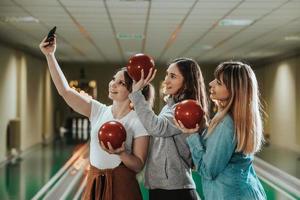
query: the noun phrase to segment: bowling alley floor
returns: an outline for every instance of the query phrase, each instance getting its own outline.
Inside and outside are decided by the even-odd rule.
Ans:
[[[72,143],[68,143],[65,141],[60,140],[46,146],[38,145],[30,149],[22,154],[20,159],[13,162],[9,162],[1,165],[0,168],[0,200],[17,199],[15,200],[24,199],[31,199],[39,190],[65,163],[71,156],[76,144]]]
[[[39,190],[43,186],[47,183],[50,179],[67,161],[80,143],[68,142],[64,140],[59,140],[46,146],[40,145],[34,147],[22,154],[22,158],[15,162],[11,162],[0,165],[0,200],[21,199],[31,199]],[[272,165],[286,172],[295,177],[300,178],[300,165],[299,154],[286,150],[280,148],[273,145],[270,145],[263,148],[263,149],[257,156]],[[262,183],[267,193],[269,199],[279,200],[284,199],[280,193],[266,183],[262,181]],[[197,185],[197,190],[201,196],[202,195],[201,188],[201,181],[199,176],[193,171],[193,176]],[[144,198],[144,200],[148,199],[148,192],[145,188],[144,189],[141,176],[140,184]]]
[[[275,145],[269,144],[271,145],[265,146],[264,146],[261,152],[259,152],[256,156],[262,159],[268,163],[281,170],[299,179],[300,179],[300,154],[292,151],[290,150],[284,149]]]

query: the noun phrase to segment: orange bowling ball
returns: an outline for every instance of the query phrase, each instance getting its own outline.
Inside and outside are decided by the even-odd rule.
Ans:
[[[109,121],[105,123],[100,127],[98,134],[99,144],[101,140],[104,144],[106,148],[109,148],[107,143],[110,142],[110,143],[114,149],[120,148],[122,145],[122,144],[126,139],[126,131],[124,127],[120,122],[116,121]]]
[[[127,70],[130,77],[136,81],[139,81],[141,77],[141,72],[142,68],[144,72],[144,77],[145,79],[148,75],[151,68],[154,68],[155,64],[153,58],[145,54],[139,53],[138,53],[129,58],[127,66]]]
[[[190,99],[189,100],[185,100],[177,104],[175,110],[175,118],[177,121],[180,120],[186,128],[190,129],[196,127],[196,124],[199,124],[202,120],[204,113],[201,107],[197,101]]]

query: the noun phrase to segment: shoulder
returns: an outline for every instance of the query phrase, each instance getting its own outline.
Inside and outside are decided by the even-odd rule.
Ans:
[[[101,115],[102,117],[104,113],[108,111],[111,107],[112,106],[106,106],[106,105],[99,102],[93,99],[91,101],[91,110],[90,117],[89,117],[91,122],[96,123],[96,122]]]
[[[215,128],[215,129],[212,131],[216,133],[216,135],[221,135],[223,137],[228,137],[232,138],[234,135],[234,123],[232,117],[228,114],[227,113],[224,117]]]
[[[131,110],[129,114],[128,120],[130,120],[137,121],[135,120],[139,118],[135,110]]]
[[[129,113],[129,116],[126,121],[133,123],[137,123],[135,122],[140,120],[139,119],[137,113],[133,110]]]
[[[92,109],[98,110],[101,109],[107,109],[111,107],[112,106],[108,106],[102,103],[101,103],[98,101],[94,99],[91,100],[91,105]]]
[[[161,110],[159,115],[169,115],[169,114],[173,115],[175,110],[175,105],[169,106],[171,105],[166,104]]]
[[[129,125],[134,129],[137,127],[138,127],[142,126],[143,128],[142,122],[140,120],[136,112],[134,110],[132,111],[131,111],[127,119],[126,120]]]
[[[234,123],[232,117],[228,114],[226,114],[223,119],[222,119],[220,123],[221,125],[226,127],[230,129],[233,129],[234,127]]]
[[[131,111],[130,116],[125,120],[127,121],[126,124],[127,124],[129,129],[134,133],[135,137],[138,136],[148,135],[147,134],[147,132],[142,123],[137,115],[135,111]]]
[[[170,105],[166,104],[166,106],[165,104],[161,110],[161,112],[164,112],[170,110],[170,111],[175,109],[175,105]]]

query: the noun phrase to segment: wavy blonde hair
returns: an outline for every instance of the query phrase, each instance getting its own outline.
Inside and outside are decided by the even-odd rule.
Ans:
[[[241,152],[245,154],[252,154],[258,151],[261,147],[263,141],[263,137],[262,116],[261,118],[262,109],[259,98],[259,91],[256,77],[250,66],[241,62],[230,62],[223,62],[217,67],[214,74],[215,78],[222,81],[225,85],[230,95],[227,103],[218,112],[211,121],[208,130],[208,136],[213,130],[217,126],[228,112],[233,118],[235,131],[235,138],[237,142],[236,152]]]

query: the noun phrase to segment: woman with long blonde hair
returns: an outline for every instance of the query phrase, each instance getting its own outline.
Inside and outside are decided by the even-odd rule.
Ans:
[[[256,77],[250,66],[241,62],[223,62],[215,70],[215,79],[209,84],[210,88],[210,98],[216,104],[219,109],[211,121],[208,128],[204,132],[195,134],[196,129],[186,129],[179,120],[177,125],[184,133],[193,133],[187,139],[197,171],[201,175],[205,199],[228,199],[232,200],[237,199],[254,199],[261,200],[267,198],[261,184],[256,175],[253,165],[253,156],[260,149],[263,140],[261,112],[258,87]]]

